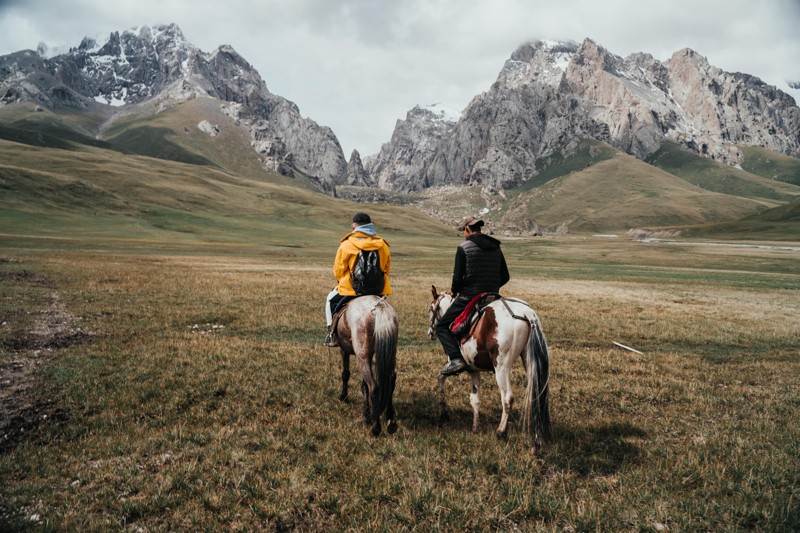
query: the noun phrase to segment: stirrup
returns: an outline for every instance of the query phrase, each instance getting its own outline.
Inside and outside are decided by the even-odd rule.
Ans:
[[[338,347],[338,343],[335,335],[333,331],[329,331],[325,338],[324,342],[323,340],[323,345],[329,347]]]
[[[462,372],[466,370],[468,366],[463,358],[459,358],[457,359],[453,359],[448,361],[442,369],[440,373],[443,376],[450,376],[455,375]]]

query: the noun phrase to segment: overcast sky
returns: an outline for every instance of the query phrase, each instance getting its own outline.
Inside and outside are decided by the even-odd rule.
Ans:
[[[333,129],[347,157],[357,148],[363,157],[377,152],[391,137],[395,124],[415,105],[439,104],[460,112],[474,96],[488,89],[511,53],[523,42],[539,39],[593,40],[620,57],[635,52],[646,52],[664,62],[677,50],[688,47],[707,57],[710,63],[726,71],[750,73],[800,99],[800,90],[790,90],[787,81],[800,81],[800,0],[269,0],[0,0],[0,55],[24,49],[35,49],[41,41],[50,46],[77,46],[84,36],[121,31],[142,25],[177,23],[188,40],[207,53],[224,44],[230,44],[259,71],[271,92],[297,103],[302,115]]]

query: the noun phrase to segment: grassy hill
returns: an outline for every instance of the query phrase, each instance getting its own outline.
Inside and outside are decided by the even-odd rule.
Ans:
[[[364,197],[370,211],[388,215],[381,227],[410,235],[409,229],[419,223],[418,209],[431,218],[423,220],[437,232],[469,213],[482,213],[495,231],[526,234],[536,225],[552,228],[565,225],[570,232],[624,231],[636,227],[697,226],[734,222],[800,198],[800,186],[709,161],[673,144],[666,144],[645,163],[600,142],[586,139],[570,154],[556,153],[540,162],[540,173],[511,192],[474,187],[441,187],[399,197],[351,192],[352,203],[320,194],[305,176],[288,177],[266,171],[250,140],[249,132],[230,117],[219,100],[199,98],[164,109],[146,105],[113,116],[102,106],[85,113],[37,111],[31,106],[0,107],[0,217],[3,233],[55,236],[79,231],[92,235],[168,241],[175,238],[268,243],[270,233],[301,243],[312,231],[332,237],[342,228],[331,229],[331,220],[342,219],[346,230],[348,215]],[[752,164],[761,160],[759,172],[775,172],[791,178],[793,160],[758,151],[746,157]],[[219,127],[219,133],[212,137],[197,127],[203,119]],[[785,235],[799,239],[796,229],[786,226]],[[787,221],[771,221],[769,233],[775,235],[774,224],[787,225]]]
[[[749,172],[772,180],[776,180],[800,186],[800,159],[790,157],[770,151],[760,147],[739,147],[745,157],[741,165],[743,169]]]
[[[33,106],[15,106],[0,109],[0,139],[47,148],[74,150],[82,146],[92,146],[127,154],[136,154],[165,160],[212,167],[242,176],[313,189],[312,184],[300,174],[295,179],[273,174],[268,176],[250,142],[249,133],[221,110],[221,102],[210,98],[198,98],[161,110],[151,105],[143,105],[114,116],[104,113],[57,113],[47,110],[35,112]],[[220,128],[219,134],[213,137],[201,131],[197,126],[204,119]]]
[[[125,240],[138,248],[180,247],[180,243],[250,243],[263,253],[283,253],[287,245],[300,248],[315,243],[330,242],[334,249],[338,238],[349,229],[350,218],[358,209],[370,212],[384,235],[390,238],[412,239],[413,229],[422,223],[433,233],[450,234],[446,227],[412,209],[385,205],[364,206],[326,196],[302,187],[287,186],[283,181],[290,178],[270,173],[259,179],[234,175],[213,166],[195,165],[121,153],[90,146],[67,150],[34,146],[0,140],[0,234],[7,238],[34,239],[68,239],[80,235],[82,239],[93,236],[98,247],[104,242]]]
[[[537,225],[551,231],[565,224],[569,232],[623,231],[638,227],[683,227],[725,222],[734,224],[741,219],[781,205],[800,196],[800,188],[792,184],[779,182],[708,160],[672,144],[665,145],[652,159],[651,164],[635,159],[601,142],[587,139],[570,155],[557,153],[543,161],[540,173],[513,190],[494,193],[486,188],[448,186],[414,193],[414,202],[426,213],[442,213],[438,218],[453,221],[468,212],[483,212],[495,231],[514,234],[528,232]],[[800,232],[786,226],[784,238],[800,239]]]
[[[797,241],[800,237],[800,199],[795,201],[748,216],[736,221],[681,228],[681,235],[694,238],[733,239],[750,240],[781,241]]]
[[[767,200],[743,198],[688,185],[685,180],[622,153],[618,153],[611,159],[603,160],[582,170],[551,180],[539,188],[519,194],[509,207],[510,217],[518,217],[523,213],[536,222],[548,226],[568,224],[570,231],[593,231],[620,230],[642,226],[662,226],[737,219],[775,205]]]
[[[537,162],[537,166],[541,168],[540,173],[525,182],[516,189],[517,194],[540,186],[555,178],[567,175],[573,172],[578,172],[596,163],[613,158],[619,151],[608,145],[593,139],[583,139],[574,152],[566,155],[558,152]]]
[[[120,117],[108,126],[103,133],[103,138],[134,153],[195,164],[215,166],[237,175],[310,188],[310,183],[303,179],[294,179],[278,175],[267,176],[258,155],[252,147],[248,131],[236,123],[222,111],[220,101],[207,98],[199,98],[184,102],[161,112],[154,109],[139,114]],[[219,127],[219,133],[213,137],[198,129],[198,124],[204,120]]]
[[[659,150],[647,158],[646,162],[683,179],[691,184],[706,190],[753,199],[761,199],[777,202],[788,202],[798,197],[800,191],[795,184],[765,178],[763,174],[756,174],[702,157],[674,143],[665,142]]]
[[[0,107],[0,139],[12,141],[35,146],[68,150],[74,150],[82,145],[93,146],[123,152],[128,152],[122,148],[96,138],[96,132],[108,116],[98,113],[54,112],[28,104],[18,104],[20,105]]]

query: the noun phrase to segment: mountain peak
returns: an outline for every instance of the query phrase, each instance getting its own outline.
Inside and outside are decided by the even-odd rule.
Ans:
[[[305,176],[321,191],[329,193],[346,175],[346,163],[338,140],[330,129],[300,116],[298,108],[293,102],[270,93],[257,71],[229,45],[222,45],[208,55],[187,41],[179,26],[173,23],[139,27],[84,38],[78,47],[49,59],[32,51],[0,57],[0,106],[28,102],[52,109],[93,110],[112,116],[114,111],[108,107],[131,106],[130,113],[146,115],[195,98],[217,99],[222,102],[235,126],[244,129],[250,137],[265,169],[290,174],[296,170]]]
[[[436,121],[442,121],[455,123],[461,118],[461,112],[448,108],[440,103],[436,103],[423,106],[417,105],[407,113],[407,120],[411,120],[413,117],[417,116]]]
[[[498,77],[500,85],[509,88],[516,88],[528,83],[536,82],[551,86],[558,86],[569,64],[579,47],[577,43],[571,41],[549,40],[536,40],[525,43],[517,48],[506,62]]]
[[[499,188],[512,187],[537,176],[555,154],[570,154],[587,137],[642,159],[656,152],[664,142],[673,142],[707,158],[731,166],[742,162],[741,146],[758,146],[794,157],[800,157],[800,110],[789,96],[749,75],[725,72],[709,64],[706,58],[689,47],[678,51],[663,64],[646,52],[632,53],[623,59],[588,37],[581,42],[540,40],[523,43],[511,54],[491,88],[473,98],[460,121],[433,145],[433,137],[416,136],[408,121],[399,121],[391,141],[382,147],[377,164],[371,168],[379,173],[378,185],[402,191],[454,183],[479,183]]]

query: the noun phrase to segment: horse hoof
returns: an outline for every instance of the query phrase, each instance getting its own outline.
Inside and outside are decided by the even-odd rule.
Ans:
[[[394,434],[397,430],[397,423],[393,420],[392,420],[388,422],[387,427],[387,432],[390,434]]]
[[[377,437],[381,434],[381,429],[380,424],[374,424],[371,429],[371,433],[373,437]]]
[[[346,393],[341,393],[338,398],[340,401],[344,402],[347,400],[348,394]]]
[[[498,440],[507,440],[508,433],[506,432],[508,431],[499,431],[499,429],[496,433],[496,436]]]

